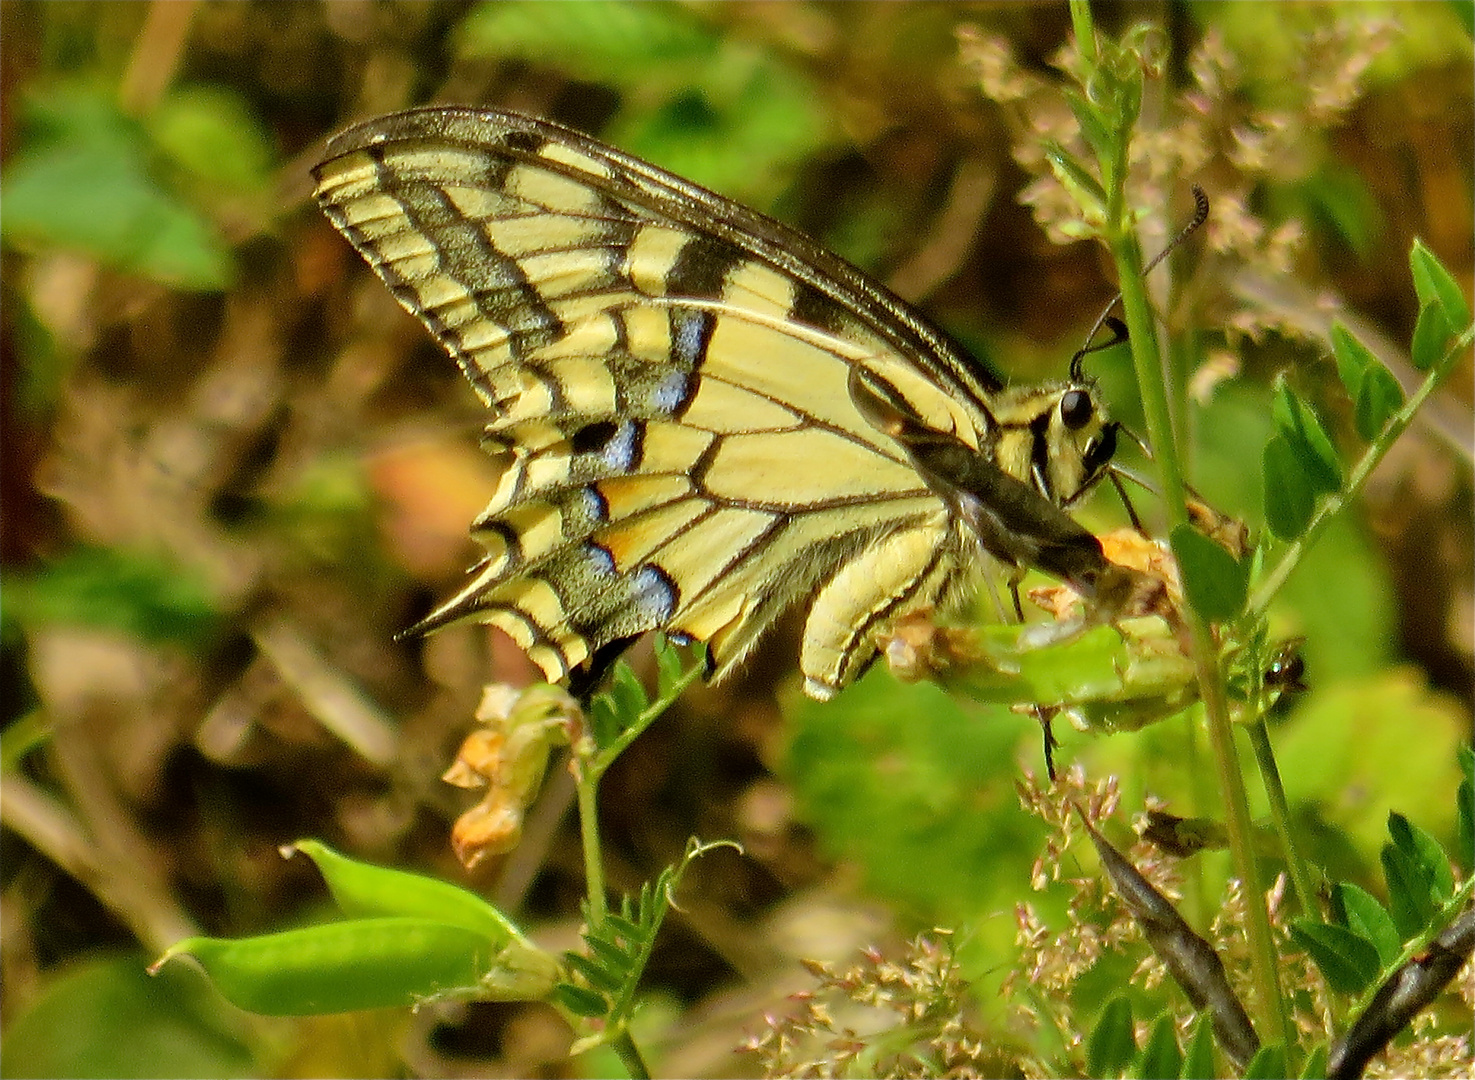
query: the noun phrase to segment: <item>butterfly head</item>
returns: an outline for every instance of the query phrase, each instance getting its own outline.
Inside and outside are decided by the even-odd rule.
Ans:
[[[1047,398],[1048,409],[1039,417],[1043,438],[1035,441],[1031,465],[1034,482],[1049,499],[1064,507],[1070,506],[1090,491],[1110,470],[1117,448],[1121,424],[1108,418],[1093,381],[1073,381],[1056,389]]]

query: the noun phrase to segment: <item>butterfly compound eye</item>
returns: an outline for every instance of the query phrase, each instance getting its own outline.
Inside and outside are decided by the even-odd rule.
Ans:
[[[1071,430],[1079,430],[1091,420],[1094,412],[1094,404],[1090,394],[1085,390],[1073,389],[1066,392],[1060,400],[1060,417],[1066,427]]]

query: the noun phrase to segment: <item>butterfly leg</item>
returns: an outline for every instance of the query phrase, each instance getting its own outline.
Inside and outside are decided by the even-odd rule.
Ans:
[[[1060,745],[1053,732],[1052,722],[1057,710],[1056,706],[1035,705],[1032,710],[1042,729],[1044,759],[1048,776],[1052,784],[1057,780],[1053,752]],[[1009,588],[1012,598],[1016,617],[1020,624],[1024,622],[1019,586],[1021,579],[1021,575],[1017,572],[1009,578]]]
[[[1053,732],[1052,722],[1058,710],[1057,706],[1044,706],[1036,705],[1034,709],[1035,715],[1042,729],[1044,757],[1047,771],[1047,775],[1052,785],[1056,780],[1056,772],[1054,758],[1054,751],[1060,745]]]
[[[1113,468],[1108,471],[1109,479],[1120,497],[1134,530],[1144,537],[1148,535],[1122,482],[1120,470]]]
[[[1024,618],[1019,590],[1020,579],[1014,576],[1009,583],[1009,588],[1013,603],[1015,615],[1018,622],[1023,623]]]

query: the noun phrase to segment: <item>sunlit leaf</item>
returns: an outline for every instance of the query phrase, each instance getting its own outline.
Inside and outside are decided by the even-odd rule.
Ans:
[[[205,584],[191,568],[168,564],[151,555],[114,549],[78,548],[39,572],[6,579],[6,614],[24,623],[81,626],[122,631],[149,641],[170,641],[195,645],[207,640],[218,630],[220,616]]]
[[[1178,1046],[1173,1018],[1164,1012],[1154,1023],[1145,1045],[1134,1066],[1133,1073],[1142,1080],[1177,1077],[1184,1063],[1183,1055]]]
[[[1415,238],[1410,251],[1410,264],[1417,295],[1421,309],[1436,301],[1443,309],[1449,324],[1455,328],[1463,329],[1471,320],[1469,304],[1457,280],[1420,238]]]
[[[1136,1051],[1131,1002],[1125,996],[1118,996],[1108,1002],[1088,1037],[1086,1045],[1086,1072],[1091,1076],[1106,1077],[1121,1075],[1132,1059]]]
[[[1302,466],[1301,457],[1283,434],[1274,434],[1265,444],[1262,459],[1263,464],[1264,508],[1267,527],[1280,539],[1290,541],[1301,535],[1309,524],[1315,509],[1315,492]]]
[[[151,980],[140,957],[131,954],[89,958],[42,973],[40,987],[31,989],[30,998],[7,1019],[4,1042],[5,1076],[150,1078],[229,1077],[264,1075],[270,1066],[254,1058],[228,1008],[194,972],[169,970]]]
[[[1370,894],[1355,884],[1343,882],[1334,886],[1334,899],[1344,914],[1349,929],[1373,943],[1383,966],[1390,965],[1399,956],[1402,943],[1396,927],[1387,910]]]
[[[1323,1080],[1327,1075],[1327,1064],[1328,1050],[1326,1042],[1322,1041],[1317,1043],[1306,1057],[1299,1075],[1300,1080]]]
[[[1248,584],[1246,568],[1223,548],[1185,523],[1171,532],[1171,545],[1183,576],[1184,590],[1195,610],[1205,619],[1211,621],[1225,621],[1238,614],[1245,602]]]
[[[1207,1017],[1201,1015],[1195,1023],[1185,1054],[1180,1076],[1184,1080],[1214,1080],[1221,1075],[1216,1063],[1214,1042],[1211,1025]]]
[[[1418,370],[1427,371],[1434,367],[1443,356],[1455,332],[1441,303],[1431,303],[1423,306],[1417,319],[1410,349],[1411,360]]]
[[[271,143],[253,111],[239,92],[223,86],[197,85],[177,88],[168,93],[147,118],[148,129],[156,143],[170,158],[196,176],[228,190],[249,193],[264,191],[271,183],[273,163]]]
[[[1340,321],[1332,323],[1331,338],[1339,376],[1350,398],[1355,400],[1365,371],[1371,366],[1381,366],[1380,362],[1367,347],[1349,331]]]
[[[1243,1080],[1280,1080],[1287,1075],[1285,1048],[1279,1044],[1272,1044],[1261,1047],[1250,1061],[1243,1074]]]
[[[1341,465],[1335,450],[1319,419],[1313,410],[1292,391],[1282,376],[1278,380],[1273,400],[1272,413],[1278,431],[1294,449],[1303,469],[1315,492],[1329,494],[1339,490],[1341,483]]]
[[[0,230],[8,243],[29,248],[55,247],[82,252],[121,270],[184,288],[215,290],[226,288],[234,278],[233,256],[210,222],[157,179],[150,160],[155,152],[142,128],[121,113],[108,95],[82,89],[56,89],[43,100],[38,96],[28,101],[28,123],[17,140],[2,176],[5,204]]]
[[[1380,434],[1387,422],[1404,404],[1404,394],[1401,386],[1391,372],[1381,364],[1373,363],[1363,374],[1355,400],[1354,420],[1359,436],[1370,441]]]
[[[1332,989],[1345,994],[1358,994],[1369,985],[1380,973],[1380,962],[1377,948],[1368,940],[1346,928],[1309,919],[1299,919],[1291,927],[1292,937],[1312,958]]]
[[[1447,856],[1436,839],[1402,814],[1390,812],[1388,824],[1389,833],[1396,847],[1407,856],[1410,865],[1416,867],[1417,878],[1426,886],[1430,899],[1438,905],[1449,900],[1453,892],[1454,884]]]

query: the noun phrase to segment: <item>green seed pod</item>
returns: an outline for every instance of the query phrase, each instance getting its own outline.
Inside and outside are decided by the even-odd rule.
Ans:
[[[154,973],[166,962],[183,954],[194,957],[225,999],[242,1008],[268,1015],[307,1015],[419,1004],[454,992],[472,992],[495,965],[499,947],[485,935],[460,926],[414,918],[375,918],[339,922],[244,939],[190,938],[173,945],[149,970]]]
[[[296,850],[311,858],[322,874],[337,905],[348,916],[358,918],[395,917],[418,918],[459,927],[481,934],[499,948],[511,941],[528,944],[518,929],[503,913],[470,891],[426,876],[355,861],[314,840],[304,840],[283,848],[284,856]]]

